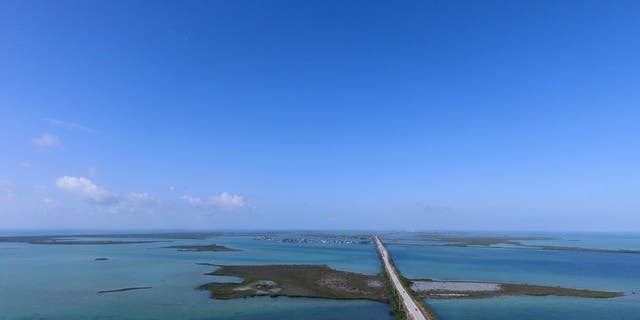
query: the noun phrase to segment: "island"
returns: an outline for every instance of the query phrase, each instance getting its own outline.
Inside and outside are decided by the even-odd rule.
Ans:
[[[538,248],[542,250],[570,251],[581,251],[590,252],[613,253],[627,253],[636,254],[640,253],[640,250],[630,249],[613,249],[595,248],[591,248],[571,246],[554,246],[546,245],[544,246],[528,246],[534,248]]]
[[[175,249],[178,251],[199,251],[220,252],[225,252],[242,251],[239,249],[231,248],[219,245],[213,244],[208,245],[178,245],[163,247],[170,249]]]
[[[438,234],[426,234],[423,238],[428,240],[441,242],[443,246],[468,247],[472,246],[500,248],[495,245],[506,245],[518,248],[531,249],[561,251],[578,251],[591,252],[614,253],[625,253],[636,254],[640,253],[640,249],[615,249],[593,248],[574,246],[540,245],[530,245],[522,243],[521,241],[542,240],[551,240],[556,239],[551,237],[535,236],[525,236],[521,237],[515,236],[453,236]],[[569,240],[573,242],[578,240]]]
[[[37,245],[106,245],[129,244],[154,243],[162,241],[146,240],[80,240],[76,238],[86,237],[88,236],[13,236],[11,237],[0,237],[0,242],[21,243],[27,243]]]
[[[332,269],[326,265],[238,265],[221,266],[216,270],[206,275],[231,276],[243,278],[242,283],[222,283],[216,282],[200,285],[197,289],[209,291],[212,299],[228,299],[258,296],[281,296],[338,299],[362,299],[386,302],[384,278],[379,275],[368,275]]]
[[[42,235],[20,236],[0,236],[0,243],[25,243],[41,245],[105,245],[128,244],[154,243],[159,242],[169,242],[174,239],[179,240],[204,240],[218,236],[218,233],[202,233],[198,232],[190,233],[187,232],[183,233],[174,232],[176,233],[137,233],[129,234],[125,233],[111,234],[86,234],[64,235]],[[123,240],[89,240],[86,238],[114,238]],[[150,240],[138,240],[140,239],[152,239]],[[125,239],[135,239],[133,240],[124,240]]]
[[[624,296],[623,292],[616,292],[592,290],[525,284],[503,283],[477,282],[455,281],[436,281],[428,279],[421,280],[410,280],[411,289],[424,298],[448,299],[453,298],[483,298],[501,296],[527,295],[532,296],[565,296],[591,298],[610,298]]]
[[[289,234],[288,233],[282,234],[277,233],[273,234],[266,234],[255,237],[254,240],[271,241],[294,244],[345,244],[349,245],[354,244],[372,244],[371,235],[347,235],[324,233],[309,233],[295,234],[297,233]]]
[[[435,233],[425,235],[423,239],[428,240],[437,241],[442,243],[446,246],[457,246],[461,247],[472,246],[492,246],[502,244],[517,246],[526,246],[519,241],[544,240],[551,240],[555,239],[551,237],[535,236],[458,236],[444,235]]]

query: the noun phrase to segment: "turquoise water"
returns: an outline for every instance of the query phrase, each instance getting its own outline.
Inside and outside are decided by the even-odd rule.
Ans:
[[[434,300],[427,301],[443,319],[461,320],[472,319],[490,319],[494,320],[573,319],[587,320],[606,319],[640,319],[640,254],[563,251],[549,251],[533,249],[431,246],[413,245],[388,245],[397,266],[407,278],[429,278],[441,280],[462,280],[524,283],[627,292],[625,297],[609,299],[596,299],[561,297],[506,297],[486,299]],[[640,247],[640,236],[627,234],[622,235],[608,234],[554,234],[558,239],[538,242],[562,245],[567,242],[579,242],[592,247],[616,249]]]
[[[640,254],[631,254],[588,252],[534,250],[530,249],[431,246],[416,246],[388,245],[389,249],[392,253],[395,263],[404,275],[409,278],[429,278],[441,280],[462,280],[524,283],[631,292],[635,291],[640,292]]]
[[[389,305],[368,301],[345,301],[301,298],[269,297],[228,300],[211,300],[208,293],[193,289],[201,284],[214,281],[240,281],[236,278],[205,276],[215,267],[196,265],[196,261],[222,264],[324,264],[342,270],[372,274],[381,272],[374,245],[298,244],[255,240],[253,235],[226,235],[207,240],[177,240],[172,242],[116,245],[34,245],[19,243],[0,243],[0,319],[313,319],[393,319],[388,315]],[[509,248],[446,247],[423,241],[414,233],[387,233],[388,247],[400,271],[408,278],[491,281],[542,284],[627,292],[628,296],[611,299],[595,299],[552,297],[506,297],[486,299],[432,300],[427,301],[444,320],[578,319],[583,320],[607,319],[640,320],[640,294],[631,294],[640,291],[640,254],[557,251]],[[557,234],[558,239],[546,241],[559,244],[570,243],[602,248],[639,248],[640,238],[637,234]],[[220,244],[244,250],[239,252],[183,252],[162,248],[169,244]],[[150,285],[153,289],[103,294],[96,294],[98,290]],[[97,257],[108,257],[108,262],[94,262]]]
[[[430,305],[436,310],[441,319],[470,320],[527,320],[531,319],[560,320],[600,320],[604,319],[613,320],[640,320],[640,300],[631,298],[597,299],[546,297],[500,297],[502,298],[451,300],[437,300],[429,301]]]
[[[603,249],[617,249],[640,250],[640,234],[634,233],[564,233],[559,238],[550,240],[540,241],[521,241],[525,244],[536,245],[550,245],[576,247]]]
[[[204,241],[197,240],[177,241],[169,244],[198,244],[214,242],[245,250],[241,252],[183,252],[162,248],[170,243],[157,243],[114,245],[35,245],[16,243],[0,243],[0,319],[386,319],[391,319],[388,314],[389,305],[368,301],[348,301],[296,298],[253,298],[223,301],[210,299],[207,292],[194,290],[198,285],[216,280],[238,281],[234,278],[205,276],[204,272],[213,271],[213,267],[196,265],[195,262],[213,262],[223,264],[322,263],[344,270],[377,274],[380,268],[373,246],[363,245],[287,245],[276,242],[254,240],[250,237],[220,237]],[[150,285],[153,289],[103,294],[96,294],[98,290]],[[95,262],[96,257],[108,257],[108,262]]]

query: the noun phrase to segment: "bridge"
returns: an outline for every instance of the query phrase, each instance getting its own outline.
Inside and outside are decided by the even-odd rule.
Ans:
[[[374,239],[380,254],[385,271],[391,281],[395,291],[396,291],[408,319],[413,320],[435,320],[425,311],[424,307],[420,304],[421,302],[416,301],[412,295],[410,295],[408,290],[400,280],[398,273],[395,267],[391,264],[389,254],[385,247],[376,235]]]

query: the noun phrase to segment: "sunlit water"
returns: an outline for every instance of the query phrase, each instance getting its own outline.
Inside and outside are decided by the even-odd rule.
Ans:
[[[173,242],[117,245],[34,245],[18,243],[0,243],[0,319],[393,319],[388,315],[389,305],[368,301],[343,301],[339,300],[269,297],[228,300],[211,300],[206,292],[195,290],[198,285],[213,281],[239,281],[233,278],[205,276],[215,267],[196,265],[196,261],[222,264],[327,264],[335,269],[372,274],[381,272],[374,245],[296,244],[255,240],[253,236],[235,236],[227,235],[207,240],[178,240]],[[613,299],[595,299],[552,297],[506,297],[486,299],[432,300],[427,301],[444,320],[578,319],[582,320],[609,319],[640,320],[640,297],[631,293],[640,291],[640,254],[532,250],[513,248],[467,248],[435,246],[410,233],[385,234],[396,264],[406,277],[451,280],[495,281],[552,285],[627,292],[627,296]],[[558,239],[545,242],[560,245],[570,243],[602,248],[640,248],[640,237],[636,235],[571,234],[555,235]],[[244,250],[239,252],[182,252],[161,247],[179,244],[207,244],[214,243]],[[136,286],[151,286],[153,289],[102,294],[96,291]],[[99,257],[110,258],[105,262],[93,261]]]
[[[366,245],[304,245],[255,240],[251,237],[220,237],[208,240],[181,240],[170,243],[157,243],[114,245],[35,245],[15,243],[0,243],[0,319],[390,319],[388,305],[376,302],[275,297],[267,297],[230,300],[211,300],[207,292],[194,290],[199,285],[216,280],[238,280],[203,275],[215,267],[195,265],[196,262],[213,262],[221,264],[270,264],[319,263],[343,270],[377,274],[380,269],[374,247]],[[215,243],[244,250],[239,252],[181,252],[163,248],[164,245]],[[153,289],[101,294],[96,291],[137,286],[151,286]],[[107,257],[110,261],[102,262],[93,261],[99,257]]]
[[[407,278],[429,278],[441,280],[462,280],[524,283],[626,292],[627,296],[610,299],[595,299],[564,297],[506,297],[486,299],[463,299],[439,300],[431,299],[427,301],[444,320],[508,320],[517,319],[522,320],[537,319],[588,320],[605,319],[640,320],[640,254],[541,250],[535,249],[505,248],[453,247],[448,246],[416,245],[419,241],[404,241],[398,241],[412,245],[388,245],[397,266]],[[536,244],[582,246],[591,248],[624,249],[640,248],[640,236],[636,234],[575,234],[552,234],[556,239],[545,241],[535,241]]]

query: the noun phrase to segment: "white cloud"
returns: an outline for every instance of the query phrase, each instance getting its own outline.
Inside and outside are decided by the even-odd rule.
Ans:
[[[83,125],[71,122],[50,118],[49,118],[42,119],[50,124],[49,125],[70,130],[75,130],[88,132],[92,132],[93,130]]]
[[[117,194],[108,191],[96,185],[90,180],[83,177],[77,177],[63,176],[65,177],[58,178],[55,185],[62,190],[80,197],[90,202],[98,204],[112,204],[118,202],[119,198]]]
[[[127,200],[136,203],[140,203],[152,201],[154,200],[152,196],[150,194],[146,193],[131,193],[127,196]]]
[[[122,213],[126,212],[133,213],[153,213],[157,211],[160,207],[161,203],[154,198],[148,193],[131,193],[125,196],[120,197],[118,202],[114,203],[106,208],[106,211],[112,213]]]
[[[185,201],[189,204],[193,206],[197,206],[202,204],[202,199],[198,197],[186,196],[184,196],[180,198]]]
[[[242,208],[246,206],[246,200],[241,196],[237,195],[233,195],[227,192],[224,192],[219,195],[214,195],[209,197],[205,200],[199,197],[190,196],[186,195],[181,197],[181,199],[189,204],[189,205],[199,207],[227,210],[233,210]]]
[[[243,197],[238,195],[232,195],[227,192],[223,192],[220,196],[212,196],[208,198],[208,201],[211,205],[225,209],[238,209],[244,207],[246,203]]]
[[[184,212],[195,214],[202,214],[209,211],[233,211],[245,208],[247,204],[244,197],[224,192],[219,195],[213,195],[207,198],[185,195],[180,198],[181,203],[157,199],[150,194],[144,192],[121,195],[107,190],[97,185],[89,179],[82,177],[64,176],[57,179],[55,183],[57,188],[91,204],[100,205],[103,212],[111,213],[115,214],[120,213],[152,214],[169,211]],[[50,192],[42,192],[42,197],[55,200]],[[54,203],[49,200],[42,200],[46,203]],[[41,191],[37,186],[34,190]]]
[[[172,192],[176,191],[176,187],[175,186],[171,186],[168,188],[170,192]]]
[[[32,144],[38,147],[45,148],[52,148],[61,146],[61,142],[57,136],[50,134],[46,133],[42,133],[39,137],[34,138],[31,140]]]

